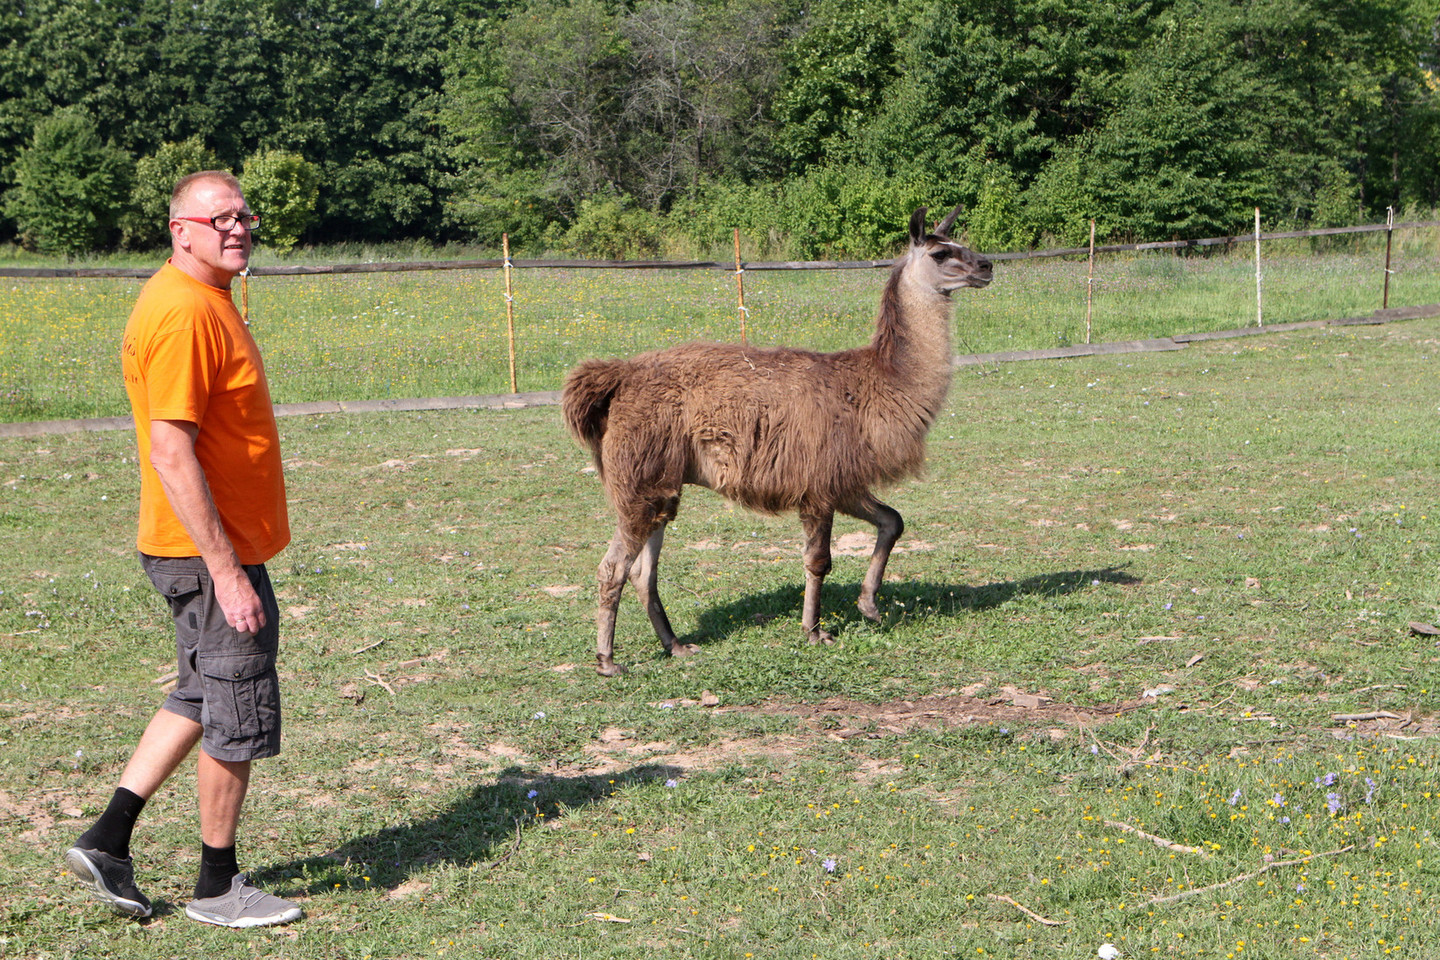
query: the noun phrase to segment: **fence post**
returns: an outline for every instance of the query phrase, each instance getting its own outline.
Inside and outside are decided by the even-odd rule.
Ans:
[[[1090,221],[1089,259],[1089,268],[1087,278],[1087,291],[1085,341],[1086,345],[1091,343],[1092,321],[1092,309],[1094,270],[1095,252],[1095,221],[1092,217]]]
[[[1395,214],[1394,207],[1387,207],[1387,225],[1386,230],[1387,236],[1382,304],[1382,309],[1388,309],[1388,291],[1391,273],[1391,254]]]
[[[739,229],[734,228],[734,240],[735,271],[737,287],[738,309],[740,324],[740,340],[743,345],[747,342],[747,323],[748,311],[744,303],[743,269],[741,259]]]
[[[508,239],[508,233],[502,233],[503,265],[507,322],[507,331],[510,387],[511,393],[518,393],[513,306],[512,269]]]
[[[1261,236],[1260,209],[1257,205],[1255,209],[1255,224],[1254,231],[1256,278],[1257,327],[1263,327],[1262,291],[1261,252]]]

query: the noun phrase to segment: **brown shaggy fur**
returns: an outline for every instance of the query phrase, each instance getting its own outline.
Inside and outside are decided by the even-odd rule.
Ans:
[[[570,431],[590,449],[618,519],[616,535],[599,569],[598,669],[604,676],[620,672],[613,660],[614,617],[626,578],[634,584],[667,653],[686,654],[695,648],[677,643],[655,589],[657,563],[665,525],[675,516],[683,484],[706,485],[731,501],[762,512],[798,511],[805,529],[806,594],[802,622],[812,643],[832,640],[819,626],[819,588],[830,567],[830,530],[835,510],[875,523],[878,541],[859,597],[862,613],[878,620],[874,599],[891,548],[903,529],[899,514],[873,497],[871,490],[916,474],[924,463],[924,438],[943,404],[951,378],[950,291],[963,286],[984,286],[991,278],[990,262],[948,240],[955,211],[927,236],[923,208],[911,219],[911,249],[897,260],[884,290],[875,334],[868,346],[828,354],[788,348],[763,349],[731,344],[690,344],[623,359],[582,361],[567,378],[562,397],[563,416]]]

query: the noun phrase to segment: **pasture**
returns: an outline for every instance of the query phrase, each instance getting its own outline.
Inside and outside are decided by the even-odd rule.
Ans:
[[[503,275],[495,271],[257,277],[249,284],[253,330],[265,353],[276,402],[460,396],[509,392]],[[566,371],[585,356],[621,355],[695,339],[736,340],[740,336],[734,275],[711,270],[534,270],[515,271],[517,378],[520,391],[557,390]],[[121,279],[0,279],[0,422],[122,415],[129,411],[118,374],[117,342],[142,281]],[[1255,266],[1243,244],[1232,252],[1181,257],[1168,253],[1104,256],[1097,262],[1092,323],[1095,342],[1143,339],[1242,327],[1255,324]],[[1047,348],[1085,342],[1087,266],[1083,260],[1000,261],[995,285],[956,298],[957,351],[967,353]],[[745,278],[749,341],[834,351],[868,341],[886,271],[748,272]],[[1324,254],[1312,253],[1309,240],[1266,243],[1263,288],[1267,324],[1370,314],[1382,304],[1383,237],[1335,240]],[[1440,250],[1432,230],[1397,233],[1390,297],[1392,307],[1440,302]]]
[[[72,889],[58,855],[103,803],[172,666],[166,615],[133,558],[134,440],[124,432],[0,440],[0,955],[20,957],[279,956],[297,958],[807,957],[858,958],[1090,957],[1107,941],[1128,957],[1425,957],[1440,936],[1440,781],[1436,743],[1437,640],[1407,626],[1440,621],[1440,519],[1434,474],[1440,457],[1440,319],[1195,343],[1186,351],[964,368],[931,439],[929,475],[888,495],[908,524],[880,596],[884,624],[872,627],[854,610],[868,528],[842,520],[823,606],[835,647],[803,643],[799,523],[734,511],[706,491],[689,490],[669,534],[660,580],[678,634],[703,648],[698,658],[665,660],[632,596],[622,603],[616,656],[631,672],[608,681],[593,675],[593,576],[613,524],[583,453],[562,433],[556,408],[282,419],[295,543],[271,565],[284,610],[285,753],[258,766],[241,840],[241,861],[277,892],[303,901],[308,918],[286,929],[241,933],[200,926],[182,917],[197,861],[191,773],[182,773],[150,804],[134,841],[139,881],[160,908],[148,923],[124,921]],[[982,351],[1007,335],[966,304],[958,324]]]

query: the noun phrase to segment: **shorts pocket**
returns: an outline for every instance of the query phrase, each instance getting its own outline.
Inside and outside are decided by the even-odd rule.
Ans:
[[[207,724],[234,742],[260,736],[274,729],[278,714],[278,682],[273,654],[265,653],[200,656],[199,667],[203,680]]]
[[[152,583],[173,607],[182,606],[187,598],[199,593],[202,588],[200,577],[193,573],[172,573],[158,570],[147,571]]]

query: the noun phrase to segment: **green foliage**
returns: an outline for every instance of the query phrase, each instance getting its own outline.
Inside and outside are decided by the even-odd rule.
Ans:
[[[872,170],[858,165],[826,166],[809,169],[803,177],[787,180],[782,189],[782,215],[792,257],[801,258],[859,259],[888,254],[905,240],[910,212],[927,201],[932,192],[910,178],[875,176]],[[935,206],[946,203],[942,198]]]
[[[260,214],[264,243],[282,252],[296,245],[313,221],[319,194],[320,170],[299,154],[267,150],[248,159],[239,178],[247,201],[253,210]]]
[[[982,183],[977,203],[964,219],[967,244],[978,250],[996,252],[1029,249],[1034,239],[1034,233],[1029,221],[1025,218],[1020,199],[1020,192],[1013,178],[1006,171],[1000,170],[989,174]]]
[[[881,106],[881,99],[898,76],[896,11],[891,3],[847,0],[822,0],[810,7],[802,32],[786,48],[786,69],[773,110],[780,123],[775,146],[797,172],[813,164],[852,157],[856,139]]]
[[[574,222],[563,234],[560,244],[564,250],[584,257],[602,259],[646,259],[658,255],[661,238],[661,223],[658,217],[649,211],[636,207],[630,197],[583,200]]]
[[[169,235],[167,226],[169,205],[174,186],[179,179],[193,172],[220,168],[218,157],[196,136],[177,143],[163,143],[154,154],[137,160],[129,207],[121,219],[123,245],[130,249],[152,249],[167,244]]]
[[[94,122],[79,108],[67,108],[36,124],[31,144],[18,157],[15,167],[16,184],[5,197],[6,214],[17,222],[23,244],[44,252],[79,254],[111,243],[129,190],[134,161],[122,150],[102,140]]]
[[[883,256],[893,237],[873,217],[919,195],[968,206],[978,235],[1001,247],[1082,234],[1092,216],[1105,236],[1156,239],[1229,231],[1258,204],[1268,224],[1307,226],[1383,217],[1386,207],[1440,204],[1440,89],[1431,72],[1440,61],[1435,0],[1022,0],[1001,4],[979,0],[816,0],[383,0],[41,0],[0,8],[0,195],[15,188],[37,124],[70,107],[86,112],[102,141],[138,158],[198,136],[226,169],[266,149],[298,153],[320,168],[325,188],[317,202],[311,234],[334,242],[453,237],[535,250],[570,227],[584,200],[623,195],[667,221],[666,248],[706,246],[738,225],[751,245],[792,255]],[[138,211],[119,230],[100,230],[92,244],[148,245],[158,236]],[[707,196],[746,216],[710,225]],[[14,212],[6,212],[0,242],[19,237]]]

